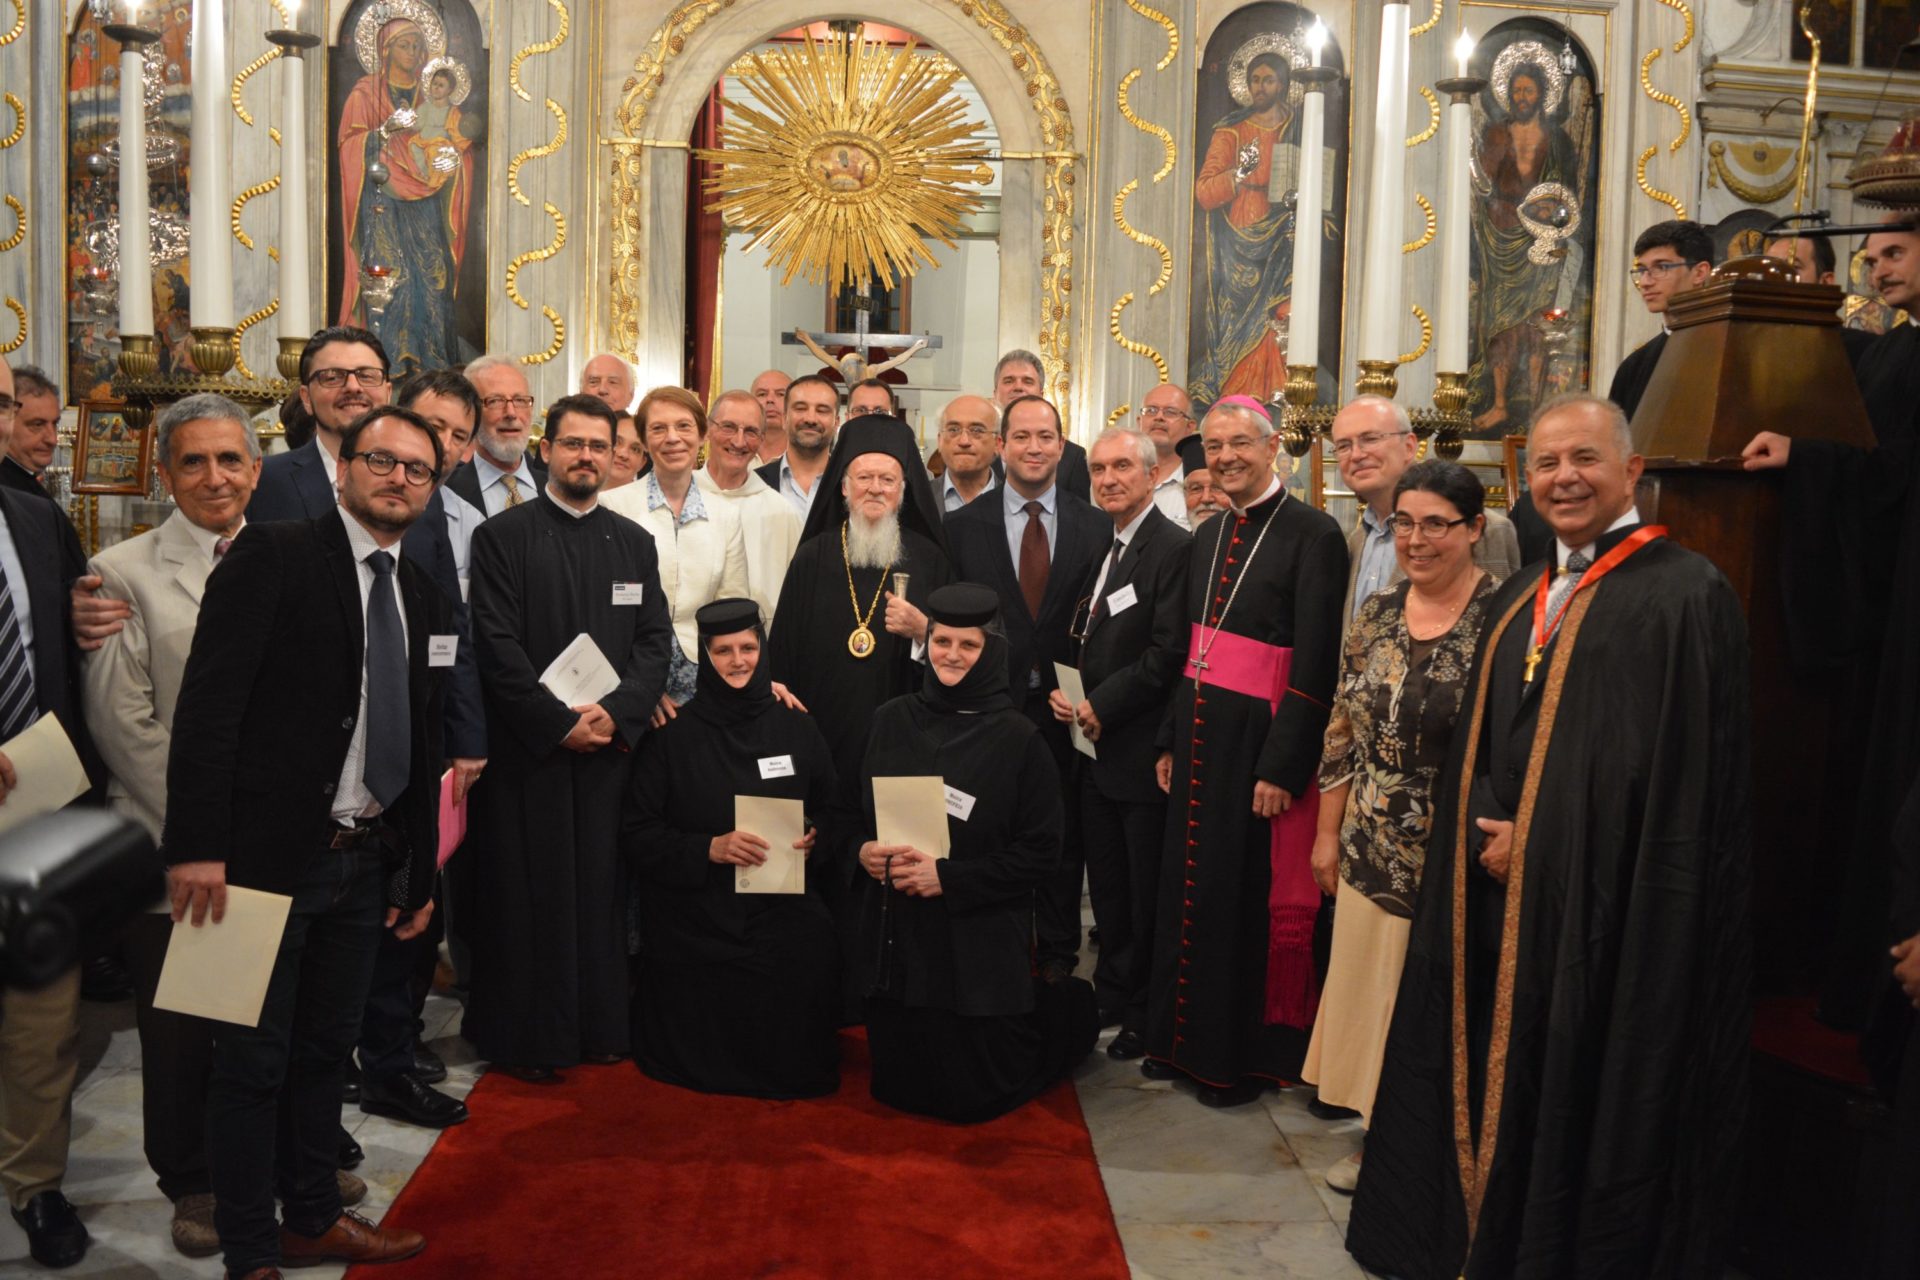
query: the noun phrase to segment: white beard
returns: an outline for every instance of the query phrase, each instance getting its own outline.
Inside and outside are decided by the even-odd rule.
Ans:
[[[902,559],[902,540],[897,511],[871,521],[857,513],[850,513],[847,528],[847,555],[850,567],[884,569]]]

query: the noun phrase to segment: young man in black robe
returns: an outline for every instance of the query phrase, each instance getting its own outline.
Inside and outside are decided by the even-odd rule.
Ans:
[[[598,506],[597,494],[608,473],[615,429],[614,413],[597,397],[576,395],[557,400],[548,413],[542,449],[551,471],[544,493],[485,522],[472,538],[470,591],[475,646],[485,689],[492,768],[474,788],[468,842],[476,917],[472,980],[463,1033],[487,1060],[523,1078],[551,1082],[558,1067],[615,1059],[628,1053],[627,874],[619,853],[620,805],[630,763],[665,684],[672,632],[652,537],[638,525]],[[569,707],[540,684],[541,673],[584,631],[619,675],[619,687],[595,703]]]
[[[1751,967],[1747,629],[1736,596],[1714,565],[1640,523],[1632,494],[1641,469],[1624,416],[1611,402],[1579,395],[1544,405],[1532,428],[1528,462],[1532,498],[1556,533],[1555,560],[1519,572],[1495,597],[1470,684],[1461,739],[1437,792],[1435,821],[1348,1235],[1349,1248],[1368,1269],[1410,1280],[1510,1277],[1718,1277],[1725,1250],[1745,1113]]]
[[[644,743],[634,770],[622,846],[635,871],[640,942],[633,1010],[634,1057],[641,1069],[658,1080],[708,1092],[783,1099],[831,1094],[838,1089],[839,950],[831,919],[811,875],[799,894],[740,892],[735,872],[766,866],[770,849],[765,836],[736,829],[735,797],[760,796],[804,800],[810,817],[827,811],[837,782],[826,742],[808,715],[777,704],[762,652],[766,632],[754,601],[729,597],[699,608],[698,696]],[[812,850],[812,826],[794,847]]]
[[[865,798],[859,864],[866,878],[858,965],[863,973],[874,1099],[901,1110],[960,1123],[980,1123],[1016,1109],[1062,1078],[1094,1045],[1098,1024],[1091,984],[1068,976],[1045,982],[1034,975],[1029,957],[1036,891],[1058,861],[1063,823],[1061,788],[1050,750],[1009,693],[1007,640],[997,624],[998,596],[985,586],[959,582],[931,594],[927,668],[921,692],[888,702],[875,716],[860,785]],[[877,842],[872,790],[874,776],[939,776],[947,786],[949,855]]]
[[[1337,678],[1348,558],[1345,539],[1333,519],[1290,496],[1273,471],[1279,443],[1266,409],[1248,397],[1220,400],[1204,418],[1201,431],[1209,472],[1233,507],[1196,531],[1190,551],[1184,663],[1171,699],[1170,746],[1156,761],[1160,784],[1170,796],[1142,1073],[1154,1079],[1191,1077],[1207,1106],[1249,1103],[1270,1083],[1297,1079],[1318,999],[1311,940],[1321,898],[1309,867],[1317,813],[1316,772]]]
[[[825,815],[811,867],[848,947],[857,926],[853,853],[860,802],[857,784],[872,715],[887,700],[914,691],[922,673],[914,649],[925,633],[924,605],[930,593],[952,577],[937,505],[911,429],[897,418],[869,416],[852,420],[842,428],[785,579],[776,612],[780,624],[770,647],[771,675],[809,710],[827,741],[840,782],[832,812]],[[858,993],[848,975],[846,1021],[858,1021]],[[905,595],[895,595],[904,577]]]

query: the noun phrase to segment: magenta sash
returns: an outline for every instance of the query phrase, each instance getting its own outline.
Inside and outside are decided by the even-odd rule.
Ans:
[[[1266,1023],[1310,1029],[1317,1007],[1319,983],[1312,956],[1313,931],[1322,896],[1311,872],[1311,853],[1317,830],[1319,795],[1316,778],[1289,808],[1271,820],[1270,858],[1269,937],[1264,1015]],[[1193,625],[1185,674],[1201,686],[1211,686],[1266,701],[1275,711],[1287,690],[1292,650],[1221,631],[1207,633],[1202,659],[1203,627]]]

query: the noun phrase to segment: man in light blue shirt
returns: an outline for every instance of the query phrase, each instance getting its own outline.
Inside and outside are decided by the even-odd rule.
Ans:
[[[951,401],[942,412],[939,440],[939,453],[944,465],[938,486],[944,512],[953,512],[996,485],[992,464],[999,455],[999,411],[989,399],[973,395],[962,395]]]

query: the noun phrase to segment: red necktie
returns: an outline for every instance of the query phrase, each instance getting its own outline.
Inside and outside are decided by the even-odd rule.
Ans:
[[[1021,540],[1018,573],[1022,590],[1030,615],[1038,619],[1047,587],[1050,565],[1049,548],[1045,529],[1041,521],[1042,505],[1036,501],[1028,501],[1024,507],[1028,521]]]

